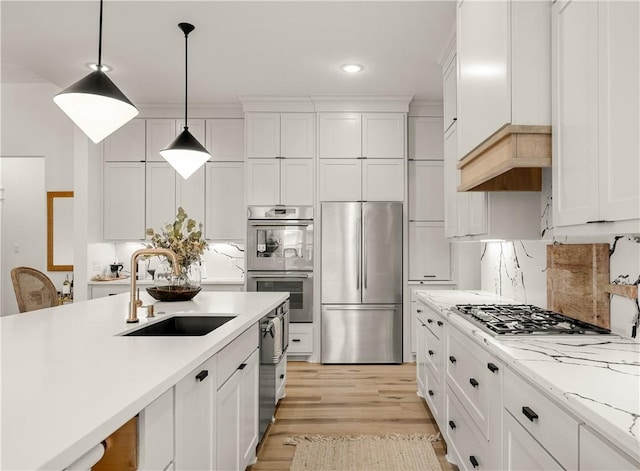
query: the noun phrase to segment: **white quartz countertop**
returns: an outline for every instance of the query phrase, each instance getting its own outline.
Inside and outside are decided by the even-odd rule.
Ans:
[[[513,300],[478,291],[437,291],[421,291],[417,296],[431,307],[448,317],[449,322],[461,329],[481,343],[505,363],[542,389],[583,422],[617,445],[635,459],[640,461],[640,341],[613,335],[586,336],[556,335],[550,336],[494,337],[481,330],[458,314],[448,310],[456,304],[521,304]]]
[[[240,277],[232,278],[210,277],[201,279],[201,285],[219,284],[240,285],[244,284],[244,278]],[[88,285],[130,285],[130,278],[124,278],[122,279],[104,281],[100,281],[92,280],[88,281]],[[151,279],[147,279],[143,280],[136,280],[136,285],[145,286],[153,285],[154,281]]]
[[[143,313],[139,324],[126,324],[128,293],[0,318],[1,352],[1,443],[0,470],[63,469],[117,429],[190,372],[287,298],[288,293],[201,292],[192,301],[169,303],[155,302],[157,312],[166,312],[150,322],[161,320],[174,313],[234,315],[238,316],[204,337],[124,337],[117,334],[138,328],[148,322]],[[143,292],[141,297],[145,305],[155,301]]]

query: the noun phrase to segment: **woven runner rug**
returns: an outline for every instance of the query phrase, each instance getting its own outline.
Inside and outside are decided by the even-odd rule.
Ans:
[[[412,471],[441,471],[440,463],[430,443],[439,440],[438,436],[419,434],[409,435],[391,434],[381,436],[371,435],[337,436],[302,435],[289,438],[285,440],[286,444],[295,445],[296,449],[290,471]]]

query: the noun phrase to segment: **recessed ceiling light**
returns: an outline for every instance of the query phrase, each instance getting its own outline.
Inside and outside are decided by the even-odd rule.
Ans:
[[[363,66],[358,64],[346,64],[341,66],[341,68],[344,72],[352,74],[357,73],[363,70]]]
[[[114,69],[110,66],[105,64],[102,64],[100,68],[102,72],[108,72]],[[98,69],[98,64],[96,63],[87,63],[86,66],[92,70],[95,71],[99,70]]]

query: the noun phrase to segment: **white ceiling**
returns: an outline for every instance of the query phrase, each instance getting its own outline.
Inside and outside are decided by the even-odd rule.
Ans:
[[[184,37],[176,25],[180,22],[192,22],[197,29],[189,35],[189,102],[201,104],[236,103],[241,95],[303,96],[308,95],[412,95],[419,100],[442,100],[442,80],[438,58],[455,21],[455,0],[435,1],[280,1],[123,1],[107,0],[104,5],[103,62],[115,68],[108,75],[135,104],[181,104],[184,98]],[[83,64],[97,61],[99,1],[6,1],[0,2],[2,81],[27,79],[38,76],[63,88],[90,72]],[[360,74],[348,75],[338,69],[340,64],[356,61],[366,68]]]

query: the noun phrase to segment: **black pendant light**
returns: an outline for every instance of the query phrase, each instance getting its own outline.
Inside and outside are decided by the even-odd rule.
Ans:
[[[102,69],[102,34],[103,0],[100,1],[98,62],[96,70],[56,95],[53,100],[68,116],[94,143],[98,143],[139,114],[137,109],[107,76]]]
[[[187,44],[188,36],[195,28],[192,24],[186,23],[179,23],[178,26],[184,33],[185,39],[185,106],[184,129],[168,147],[160,151],[161,156],[166,159],[171,166],[185,179],[188,178],[210,158],[210,154],[188,130],[187,112],[188,104],[188,84],[187,55],[188,49]]]

